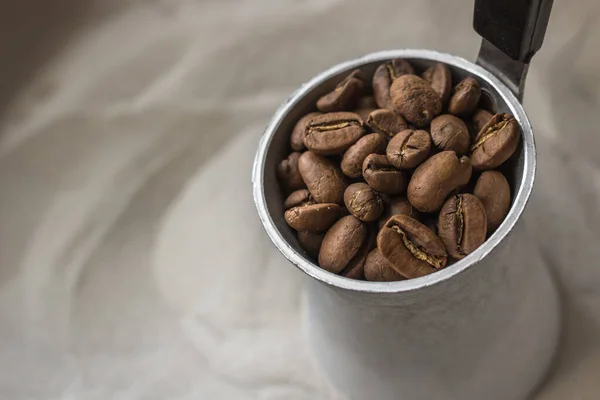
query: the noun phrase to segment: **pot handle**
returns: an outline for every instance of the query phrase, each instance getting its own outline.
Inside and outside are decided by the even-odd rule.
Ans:
[[[475,0],[473,27],[476,32],[483,38],[476,63],[488,70],[504,82],[518,98],[522,102],[527,73],[530,61],[537,51],[541,48],[550,16],[553,0]]]

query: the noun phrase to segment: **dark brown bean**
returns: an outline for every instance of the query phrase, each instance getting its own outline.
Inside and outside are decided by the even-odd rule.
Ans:
[[[375,100],[379,108],[391,108],[390,88],[394,80],[406,74],[414,74],[414,70],[408,62],[402,59],[394,59],[387,63],[380,65],[376,70],[374,74],[372,84]]]
[[[407,121],[418,127],[427,126],[442,110],[442,103],[440,97],[426,81],[415,75],[403,75],[394,81],[390,89],[390,93],[392,101],[392,109],[403,116]]]
[[[297,232],[298,241],[302,248],[306,251],[308,255],[314,258],[318,258],[319,251],[325,235],[324,231],[320,233],[302,232]]]
[[[389,139],[395,136],[399,132],[407,129],[408,125],[405,119],[400,115],[389,109],[379,109],[370,113],[365,122],[365,125],[372,130],[371,131],[383,134]]]
[[[493,233],[500,225],[504,220],[509,211],[511,203],[511,192],[509,184],[507,180],[501,172],[495,171],[484,171],[477,181],[473,193],[482,203],[486,213],[487,221],[487,230],[488,234]]]
[[[377,245],[382,254],[390,263],[396,272],[407,278],[416,278],[424,276],[443,268],[447,262],[447,254],[443,242],[429,228],[414,219],[404,215],[395,215],[389,219],[385,226],[380,231],[377,238]]]
[[[328,204],[308,204],[294,207],[286,211],[284,217],[289,226],[297,231],[310,232],[321,232],[326,230],[331,227],[338,218],[340,213],[340,207],[336,204],[330,203]]]
[[[471,120],[473,127],[476,132],[476,134],[493,118],[494,114],[486,110],[482,109],[477,109],[472,116]]]
[[[387,142],[382,134],[374,133],[362,137],[344,153],[341,163],[341,171],[347,176],[351,178],[358,178],[362,176],[362,166],[366,157],[371,154],[384,154]]]
[[[452,91],[452,79],[450,70],[446,64],[438,63],[424,71],[422,76],[424,80],[428,82],[440,97],[443,105],[447,104]]]
[[[382,197],[365,183],[355,183],[348,186],[344,194],[344,200],[346,207],[350,213],[360,220],[366,222],[376,221],[382,214],[384,209],[384,205]]]
[[[449,102],[448,108],[448,112],[454,115],[463,116],[473,113],[479,102],[481,95],[481,90],[479,82],[474,77],[468,77],[464,79],[455,87],[454,92]]]
[[[365,261],[364,268],[364,273],[366,280],[371,281],[384,282],[399,281],[407,279],[394,270],[388,260],[383,256],[378,248],[374,248],[368,255]]]
[[[388,159],[393,166],[399,169],[410,169],[415,168],[427,159],[431,151],[432,140],[428,132],[422,130],[417,130],[407,129],[397,134],[388,144],[386,150],[386,154]]]
[[[438,234],[444,244],[449,255],[456,260],[462,259],[477,249],[486,239],[487,226],[486,215],[483,204],[476,196],[466,193],[450,197],[446,202],[441,209],[438,221]]]
[[[327,232],[322,243],[318,258],[319,264],[322,268],[330,272],[338,274],[345,268],[356,255],[367,238],[367,229],[366,225],[352,215],[340,218]]]
[[[330,160],[322,156],[317,155],[310,151],[303,153],[298,161],[298,167],[303,179],[307,186],[313,199],[319,203],[330,203],[343,204],[343,194],[347,186],[346,180],[340,169]]]
[[[391,165],[386,156],[375,154],[371,154],[364,159],[363,166],[363,176],[368,185],[375,190],[381,193],[392,195],[398,195],[406,190],[407,182],[407,178],[405,173],[397,170]]]
[[[320,155],[333,155],[342,153],[359,140],[363,133],[363,122],[357,114],[346,112],[338,112],[324,114],[314,117],[306,127],[306,131],[304,139],[304,143],[307,148],[313,152]]]
[[[307,204],[314,203],[310,197],[310,192],[306,189],[301,189],[291,193],[286,199],[284,203],[284,209],[287,210],[294,207]]]
[[[323,112],[337,112],[352,109],[361,95],[364,89],[363,75],[360,70],[354,70],[336,86],[334,90],[320,98],[316,104],[318,109]]]
[[[431,123],[431,137],[435,148],[439,151],[449,150],[454,151],[459,155],[464,155],[468,153],[470,144],[470,136],[466,124],[460,119],[452,115],[446,114],[436,117]]]
[[[306,127],[311,120],[315,117],[322,114],[319,112],[313,112],[306,115],[299,120],[296,124],[292,131],[290,140],[290,144],[293,151],[299,152],[305,150],[306,148],[304,144],[304,138]]]
[[[438,211],[442,206],[447,196],[453,191],[469,182],[472,172],[471,160],[465,156],[459,158],[454,151],[445,151],[434,155],[418,167],[415,171],[409,183],[407,191],[407,196],[411,204],[420,211],[425,213]]]
[[[277,168],[277,176],[284,192],[287,193],[300,189],[305,188],[306,186],[299,171],[298,164],[301,153],[295,152],[290,154],[287,158],[280,163]]]
[[[473,168],[477,170],[484,170],[495,169],[509,159],[516,150],[521,136],[521,129],[515,118],[509,114],[496,114],[482,129],[477,136],[474,144],[471,149],[471,157],[473,164]]]
[[[421,219],[421,215],[419,211],[411,205],[406,196],[401,196],[395,198],[389,199],[386,203],[384,212],[380,218],[378,224],[380,230],[383,227],[387,221],[391,216],[399,214],[406,215],[414,219],[419,220]]]

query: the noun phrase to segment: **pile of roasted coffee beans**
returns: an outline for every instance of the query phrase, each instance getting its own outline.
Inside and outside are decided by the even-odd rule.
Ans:
[[[373,281],[393,281],[420,277],[434,272],[472,253],[497,229],[508,213],[511,203],[511,188],[500,168],[517,149],[521,134],[520,126],[511,114],[494,114],[485,108],[479,82],[471,76],[454,83],[448,65],[439,63],[423,71],[416,71],[407,60],[396,59],[379,66],[371,79],[358,70],[350,72],[334,90],[317,99],[316,110],[299,119],[290,136],[291,154],[277,166],[277,174],[284,197],[285,220],[297,233],[298,242],[309,256],[323,269],[349,278]]]

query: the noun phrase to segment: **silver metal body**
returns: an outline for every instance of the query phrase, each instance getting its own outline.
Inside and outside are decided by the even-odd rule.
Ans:
[[[296,91],[275,114],[260,143],[253,171],[254,196],[258,213],[271,240],[287,259],[307,275],[307,330],[314,354],[327,378],[351,399],[452,400],[524,400],[544,376],[554,355],[559,334],[559,303],[556,289],[534,246],[530,244],[520,220],[533,187],[536,164],[534,137],[529,121],[518,99],[504,83],[482,67],[455,56],[424,50],[399,50],[376,53],[338,65],[319,75]],[[284,221],[282,203],[275,174],[276,164],[287,155],[290,133],[296,120],[312,108],[317,98],[333,88],[346,72],[361,67],[369,77],[380,63],[393,58],[405,58],[421,68],[439,61],[452,66],[455,80],[471,74],[482,82],[482,90],[495,104],[498,112],[508,112],[514,115],[523,128],[522,145],[512,161],[514,176],[509,177],[514,191],[513,205],[504,223],[480,248],[459,262],[429,276],[407,281],[385,283],[350,280],[324,271],[304,256],[293,233]]]

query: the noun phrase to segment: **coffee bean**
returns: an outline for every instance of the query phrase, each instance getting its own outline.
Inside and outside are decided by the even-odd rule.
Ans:
[[[350,262],[356,255],[367,238],[367,228],[365,224],[353,216],[346,216],[337,221],[327,232],[322,243],[318,258],[319,265],[324,269],[333,273],[340,273]]]
[[[364,96],[359,99],[355,108],[352,112],[358,115],[364,122],[367,118],[370,113],[378,108],[376,104],[373,96]]]
[[[515,151],[518,145],[521,134],[521,129],[515,118],[511,115],[507,114],[496,114],[481,130],[477,136],[474,144],[471,149],[471,156],[473,164],[473,168],[477,170],[484,170],[495,169],[509,159]]]
[[[284,187],[284,191],[287,193],[306,187],[299,170],[298,164],[301,153],[297,152],[292,153],[284,160],[279,164],[276,173],[282,187]]]
[[[339,205],[331,203],[326,204],[309,204],[293,207],[285,212],[285,219],[289,226],[297,231],[312,232],[321,232],[330,228],[339,217],[340,209]]]
[[[452,91],[452,79],[450,69],[444,64],[438,63],[429,68],[423,73],[422,78],[430,84],[431,86],[440,97],[443,105],[447,104]]]
[[[306,127],[306,131],[304,139],[304,143],[307,148],[316,154],[323,155],[330,155],[341,154],[359,139],[363,133],[363,122],[357,114],[346,112],[338,112],[324,114],[314,117]]]
[[[394,80],[406,74],[414,74],[414,70],[408,62],[402,59],[395,59],[387,63],[380,65],[376,70],[374,74],[372,84],[375,101],[380,108],[391,108],[390,88]]]
[[[304,139],[306,127],[311,120],[315,117],[322,114],[319,112],[313,112],[306,115],[299,120],[292,131],[290,140],[290,144],[293,151],[299,152],[305,150]]]
[[[449,150],[454,151],[459,155],[465,155],[469,150],[470,142],[470,138],[467,126],[462,120],[452,115],[447,114],[436,117],[431,123],[431,137],[435,148],[439,151]]]
[[[427,125],[442,111],[442,103],[440,97],[426,81],[415,75],[403,75],[394,81],[390,89],[390,94],[392,101],[392,109],[403,116],[409,122],[419,127]]]
[[[407,129],[408,125],[405,119],[400,115],[389,109],[378,109],[369,114],[364,124],[374,132],[384,134],[389,139],[395,136],[399,132]]]
[[[365,222],[371,222],[376,220],[382,215],[384,208],[383,198],[365,183],[355,183],[348,186],[344,194],[344,201],[347,209],[358,219]]]
[[[360,70],[355,70],[339,83],[333,91],[323,96],[317,101],[316,105],[319,110],[323,112],[337,112],[351,109],[356,103],[358,99],[361,95],[364,89],[363,75]]]
[[[370,231],[365,240],[357,253],[350,261],[347,265],[339,274],[345,277],[358,280],[365,280],[365,273],[364,268],[366,259],[370,251],[370,237],[369,239]]]
[[[492,119],[494,115],[488,111],[483,109],[477,109],[471,117],[471,121],[476,132],[476,134]]]
[[[479,82],[474,77],[468,77],[464,79],[455,87],[454,92],[449,102],[448,108],[448,112],[455,115],[462,116],[471,114],[474,111],[478,104],[481,96],[481,90]]]
[[[369,253],[365,261],[364,268],[364,274],[367,281],[388,282],[405,280],[405,278],[394,270],[388,260],[383,256],[378,248],[376,248]]]
[[[438,223],[438,234],[444,244],[449,255],[457,260],[461,259],[473,252],[485,241],[487,229],[486,216],[483,204],[476,196],[469,194],[461,194],[451,197],[445,202],[440,212]]]
[[[509,211],[511,203],[511,191],[507,180],[501,172],[495,171],[484,171],[477,181],[473,193],[482,203],[486,213],[487,221],[487,231],[489,235],[494,232],[504,220]]]
[[[420,211],[425,213],[437,211],[441,208],[447,196],[453,191],[469,182],[472,172],[471,160],[467,156],[458,157],[454,151],[445,151],[434,155],[418,167],[415,171],[408,185],[407,196],[411,204]]]
[[[387,146],[386,151],[387,158],[393,166],[399,169],[411,169],[416,167],[426,160],[430,153],[431,149],[431,137],[425,130],[416,130],[408,129],[400,132],[390,140]]]
[[[325,235],[324,231],[320,233],[302,232],[297,232],[298,241],[301,247],[306,251],[308,255],[314,258],[318,258],[319,251]]]
[[[286,199],[284,203],[284,209],[287,210],[294,207],[302,205],[311,204],[315,203],[310,197],[310,192],[306,189],[301,189],[291,193]]]
[[[390,263],[393,269],[398,273],[407,278],[418,278],[434,272],[444,267],[447,262],[447,252],[440,238],[424,225],[414,219],[404,215],[395,215],[389,219],[385,225],[379,232],[377,239],[377,245],[382,254]]]
[[[344,153],[341,163],[341,171],[347,176],[351,178],[358,178],[362,176],[362,166],[366,157],[371,154],[384,154],[387,142],[382,134],[374,133],[362,137]]]
[[[303,179],[306,184],[311,195],[314,200],[319,203],[330,203],[343,204],[343,194],[347,186],[347,183],[340,169],[330,160],[325,157],[316,154],[310,151],[302,153],[298,161],[298,167]]]
[[[379,230],[384,226],[388,219],[394,215],[400,214],[405,215],[420,221],[421,215],[418,210],[413,207],[405,196],[401,196],[395,198],[389,199],[386,203],[384,212],[380,218],[378,224]]]
[[[405,173],[397,170],[391,165],[386,156],[375,154],[371,154],[364,159],[363,166],[363,176],[368,185],[375,190],[384,194],[395,195],[402,193],[406,190],[407,182],[407,178]]]

